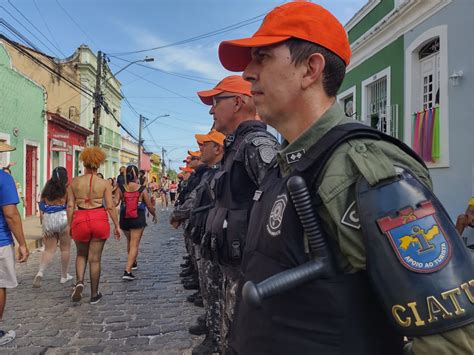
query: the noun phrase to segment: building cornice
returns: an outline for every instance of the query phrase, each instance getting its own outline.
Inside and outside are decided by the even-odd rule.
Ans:
[[[351,62],[347,70],[349,72],[352,68],[356,67],[369,57],[375,54],[401,36],[434,14],[447,5],[453,0],[406,0],[388,14],[374,26],[351,45],[351,49],[352,53]]]
[[[358,11],[357,11],[355,15],[347,22],[345,26],[344,26],[347,32],[348,32],[356,25],[367,15],[382,1],[380,0],[370,0]]]

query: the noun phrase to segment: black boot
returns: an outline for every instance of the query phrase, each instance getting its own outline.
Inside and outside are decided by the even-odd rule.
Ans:
[[[200,296],[199,290],[198,292],[194,292],[196,293],[190,295],[186,298],[188,302],[193,303],[194,303],[195,299],[199,296]]]
[[[189,333],[195,335],[201,335],[208,334],[209,332],[209,330],[206,324],[202,324],[198,321],[197,323],[193,325],[188,328]]]
[[[213,352],[213,345],[211,337],[207,335],[202,343],[195,347],[192,351],[192,355],[211,355]]]
[[[179,276],[182,277],[186,277],[191,276],[194,272],[195,271],[190,268],[185,268],[187,269],[182,269],[184,270],[180,272]]]
[[[203,302],[203,300],[201,296],[197,296],[199,297],[196,297],[194,301],[194,305],[198,307],[204,307]]]
[[[192,280],[188,282],[184,283],[183,284],[184,289],[189,289],[187,290],[194,289],[199,290],[199,282],[195,279]]]

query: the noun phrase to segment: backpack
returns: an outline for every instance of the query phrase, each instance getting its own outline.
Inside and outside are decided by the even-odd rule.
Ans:
[[[123,199],[125,206],[125,216],[124,214],[125,219],[133,218],[137,218],[138,216],[138,210],[139,198],[145,187],[143,186],[140,187],[139,190],[131,192],[130,191],[126,191],[124,186],[122,184],[121,188],[123,195]]]

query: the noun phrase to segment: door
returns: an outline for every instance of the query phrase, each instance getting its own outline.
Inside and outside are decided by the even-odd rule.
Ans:
[[[26,163],[25,161],[26,176],[25,197],[27,205],[25,214],[28,216],[34,215],[36,211],[37,197],[37,147],[28,145],[26,147]]]
[[[82,165],[79,158],[81,151],[77,150],[75,150],[74,153],[74,173],[73,177],[76,177],[81,175],[82,173]]]

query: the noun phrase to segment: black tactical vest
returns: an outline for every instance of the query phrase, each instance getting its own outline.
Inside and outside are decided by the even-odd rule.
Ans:
[[[196,188],[196,195],[195,199],[189,220],[189,236],[195,244],[200,244],[202,236],[205,232],[207,217],[211,208],[213,207],[214,203],[211,196],[210,183],[218,167],[206,167],[206,168],[201,178],[201,182]]]
[[[259,121],[245,121],[238,128],[235,135],[227,137],[224,158],[221,164],[221,169],[215,175],[211,185],[215,200],[215,206],[209,213],[207,221],[207,233],[211,235],[213,253],[219,264],[235,266],[240,264],[247,232],[249,214],[252,204],[252,198],[257,187],[248,175],[246,170],[243,151],[245,144],[249,144],[252,138],[263,137],[270,137],[265,124]]]
[[[310,282],[294,289],[269,298],[262,302],[262,307],[256,310],[240,299],[237,306],[235,320],[232,326],[232,344],[240,354],[313,354],[329,355],[362,354],[366,355],[379,354],[402,354],[403,338],[391,327],[373,290],[366,272],[361,271],[350,274],[337,271],[335,276]],[[258,283],[280,272],[296,267],[310,260],[310,253],[305,247],[304,233],[286,187],[287,180],[292,176],[281,177],[279,167],[271,169],[256,194],[251,214],[242,267],[242,271],[245,276],[243,284],[249,280]],[[327,158],[315,160],[303,159],[293,174],[301,174],[307,181],[309,187],[314,180]],[[314,149],[310,148],[305,156],[311,153]],[[334,246],[329,245],[329,249],[336,250]],[[328,242],[332,243],[332,238],[327,238]]]

